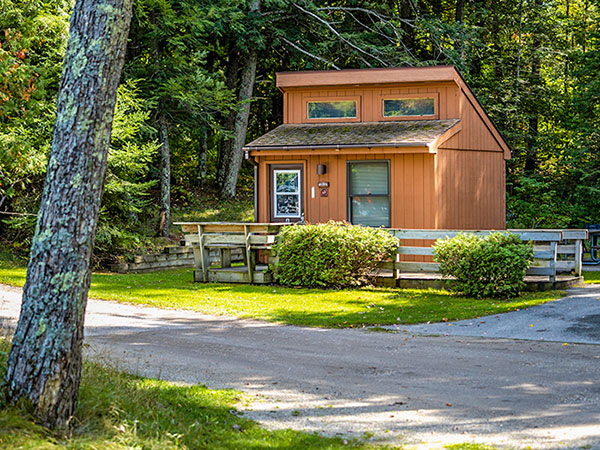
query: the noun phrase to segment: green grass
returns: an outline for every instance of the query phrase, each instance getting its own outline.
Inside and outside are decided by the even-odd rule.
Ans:
[[[253,318],[293,325],[325,327],[356,327],[461,320],[522,309],[559,298],[564,294],[559,291],[525,293],[519,298],[508,300],[486,299],[474,299],[456,296],[442,290],[405,290],[384,288],[336,290],[297,289],[274,286],[259,286],[235,284],[205,284],[192,282],[192,271],[188,269],[142,274],[93,274],[90,297],[100,299],[166,308],[188,309],[205,313],[231,315],[247,318]],[[25,280],[25,269],[0,263],[0,283],[22,286]]]
[[[459,444],[453,444],[444,446],[444,449],[451,450],[497,450],[496,447],[488,446],[488,445],[469,443],[463,443]]]
[[[254,220],[254,203],[253,190],[240,187],[238,190],[238,194],[235,199],[223,199],[216,193],[205,192],[200,195],[188,194],[186,201],[181,202],[173,209],[172,214],[173,222],[201,221],[204,222],[217,222],[221,221],[230,222],[250,222]],[[172,231],[177,231],[179,227],[174,226]]]
[[[595,284],[600,283],[600,271],[583,271],[584,281],[585,284]]]
[[[372,445],[359,441],[325,437],[315,434],[290,430],[268,431],[255,422],[244,418],[235,406],[244,400],[243,394],[232,390],[210,390],[201,385],[185,386],[163,381],[138,377],[102,367],[98,364],[84,363],[79,401],[74,420],[74,429],[69,437],[54,433],[35,423],[25,407],[0,407],[0,449],[140,449],[156,450],[165,449],[338,449],[347,448],[370,449]],[[8,341],[0,341],[0,374],[4,373]]]

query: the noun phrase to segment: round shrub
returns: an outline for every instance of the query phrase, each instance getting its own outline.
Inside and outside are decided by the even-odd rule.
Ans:
[[[522,241],[517,235],[506,232],[496,232],[482,238],[469,234],[460,234],[454,237],[438,240],[434,246],[434,260],[440,264],[440,272],[445,276],[453,277],[451,284],[453,290],[476,298],[487,297],[507,298],[517,296],[525,284],[524,277],[527,269],[533,261],[533,247],[531,243]]]
[[[380,263],[393,257],[397,252],[398,240],[384,229],[356,226],[341,222],[332,221],[322,224],[284,226],[278,235],[276,250],[279,261],[272,267],[278,282],[285,285],[311,287],[340,287],[356,285],[367,282],[370,274],[376,272]]]

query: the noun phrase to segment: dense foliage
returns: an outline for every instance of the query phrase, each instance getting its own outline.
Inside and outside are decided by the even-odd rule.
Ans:
[[[501,298],[516,297],[525,285],[524,278],[527,269],[533,260],[533,247],[531,243],[523,242],[516,234],[496,232],[482,238],[473,235],[461,233],[454,237],[436,241],[434,248],[434,260],[440,264],[440,271],[444,276],[453,277],[450,282],[452,289],[465,295],[480,298],[487,298],[492,297]]]
[[[236,0],[230,1],[138,0],[135,6],[123,80],[136,106],[123,112],[139,124],[139,131],[114,139],[110,181],[97,251],[119,253],[156,234],[160,210],[170,207],[170,196],[175,208],[192,203],[200,191],[232,195],[223,185],[239,175],[232,168],[232,158],[242,158],[233,143],[254,138],[281,124],[283,116],[281,94],[275,86],[275,71],[448,64],[457,66],[511,147],[514,157],[508,162],[508,227],[578,227],[600,222],[600,80],[600,6],[596,0],[510,0],[506,1],[416,0],[322,2],[314,0]],[[66,0],[0,0],[0,237],[13,248],[27,249],[31,217],[8,218],[2,212],[37,213],[52,129],[55,98],[60,77],[71,3]],[[237,188],[251,189],[252,165],[243,161]],[[243,84],[253,82],[251,100],[244,97]],[[129,174],[121,171],[132,159],[137,161]],[[244,126],[244,108],[250,103],[248,126]],[[132,192],[132,185],[118,186],[121,182],[139,184],[141,191]]]
[[[279,234],[275,250],[279,260],[274,266],[275,278],[282,284],[292,286],[315,287],[340,287],[356,285],[367,282],[370,275],[376,273],[380,263],[393,257],[397,252],[398,241],[385,230],[351,225],[346,223],[330,221],[324,224],[289,226],[283,228]]]

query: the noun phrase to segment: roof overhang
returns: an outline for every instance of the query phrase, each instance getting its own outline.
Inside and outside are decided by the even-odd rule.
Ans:
[[[355,85],[389,84],[406,83],[443,82],[454,82],[457,72],[453,66],[430,66],[424,67],[382,68],[378,69],[348,69],[335,71],[329,70],[320,71],[278,72],[276,76],[276,86],[282,89],[304,87]]]
[[[322,124],[290,124],[282,125],[246,145],[243,150],[253,155],[262,154],[275,154],[285,152],[290,152],[296,154],[312,154],[316,151],[330,153],[342,150],[347,153],[377,152],[396,153],[436,153],[439,146],[445,142],[461,130],[460,119],[440,120],[372,122]]]

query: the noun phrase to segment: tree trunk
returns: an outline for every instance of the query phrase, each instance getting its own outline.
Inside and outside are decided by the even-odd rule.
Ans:
[[[455,6],[455,22],[456,22],[464,26],[464,0],[457,0]],[[457,49],[460,53],[461,64],[464,65],[465,63],[465,50],[464,39],[461,32],[461,37],[457,44]]]
[[[240,89],[238,99],[241,105],[240,109],[236,113],[233,131],[233,137],[229,153],[223,156],[223,166],[225,170],[222,182],[220,186],[221,195],[228,198],[234,197],[236,192],[236,187],[243,157],[242,148],[245,144],[250,108],[250,100],[252,96],[256,73],[257,63],[257,51],[254,47],[248,54],[244,68],[242,69]]]
[[[238,86],[239,82],[239,65],[240,57],[233,39],[230,43],[230,49],[226,74],[226,84],[228,89],[233,92],[239,92]],[[225,137],[222,141],[218,159],[216,180],[219,187],[223,185],[227,172],[227,168],[226,161],[229,161],[232,150],[232,145],[233,139],[229,137]],[[225,119],[223,128],[227,131],[233,133],[235,123],[236,115],[235,111],[231,111]]]
[[[160,152],[161,159],[160,164],[160,216],[158,230],[158,235],[164,237],[169,237],[171,202],[171,196],[170,192],[171,184],[170,149],[168,132],[169,134],[168,124],[163,112],[159,112],[158,123],[159,139],[162,145]]]
[[[207,168],[208,140],[207,129],[203,127],[200,131],[200,142],[198,158],[197,183],[199,187],[203,187],[206,185],[207,177]]]
[[[233,137],[231,140],[231,147],[228,152],[222,154],[222,162],[221,166],[223,170],[221,179],[219,181],[220,192],[223,197],[230,198],[234,197],[236,192],[236,187],[243,157],[242,152],[242,148],[245,143],[250,109],[250,101],[252,97],[256,74],[258,55],[256,46],[253,42],[248,42],[249,49],[245,54],[245,63],[243,66],[240,77],[240,84],[238,96],[239,108],[236,113],[233,128]],[[252,0],[250,7],[250,14],[260,12],[260,0]]]
[[[534,174],[538,165],[537,149],[539,132],[539,112],[537,103],[534,99],[538,97],[538,92],[541,82],[540,72],[541,66],[540,50],[542,45],[540,37],[541,30],[539,24],[541,20],[540,11],[543,6],[543,0],[534,0],[535,12],[537,16],[537,25],[533,34],[531,64],[530,82],[530,90],[529,95],[531,99],[530,104],[531,111],[528,120],[528,130],[526,142],[527,144],[524,172],[527,174]]]
[[[464,24],[464,0],[456,0],[455,7],[455,22],[459,23]]]
[[[64,427],[68,425],[75,408],[80,381],[84,315],[91,275],[90,262],[104,182],[117,88],[123,63],[133,0],[78,0],[72,13],[69,37],[57,102],[57,112],[45,184],[29,261],[21,313],[9,357],[5,380],[7,399],[13,404],[22,398],[30,400],[38,420],[48,427]]]

